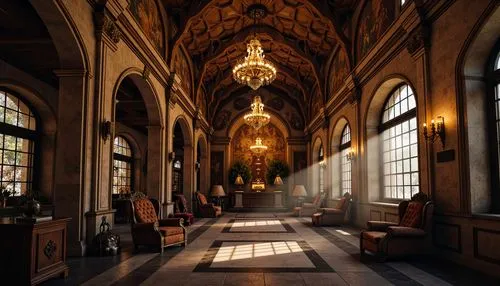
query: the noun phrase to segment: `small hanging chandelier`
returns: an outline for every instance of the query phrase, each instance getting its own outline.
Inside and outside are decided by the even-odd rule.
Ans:
[[[263,126],[267,125],[270,121],[270,116],[269,114],[264,112],[264,104],[263,104],[260,96],[256,95],[253,102],[251,106],[252,111],[244,115],[244,119],[246,124],[250,125],[252,127],[256,130],[260,129]]]
[[[262,139],[259,137],[258,136],[255,140],[255,144],[251,146],[250,145],[250,150],[255,153],[258,154],[265,152],[268,148],[267,146],[262,143]]]
[[[254,31],[254,38],[250,40],[247,46],[247,56],[239,61],[232,70],[234,79],[239,83],[249,85],[253,90],[257,90],[261,86],[270,84],[276,77],[276,69],[273,63],[265,59],[261,43],[257,38]],[[266,7],[259,4],[248,7],[248,13],[254,20],[254,26],[256,23],[256,19],[264,18],[266,14]]]

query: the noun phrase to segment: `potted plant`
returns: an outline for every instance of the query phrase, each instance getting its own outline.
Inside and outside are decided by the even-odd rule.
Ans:
[[[240,175],[242,178],[245,184],[246,184],[252,180],[252,175],[250,167],[245,163],[241,161],[238,161],[234,163],[229,172],[229,180],[230,184],[234,184],[238,175]]]
[[[279,175],[284,181],[289,175],[289,167],[287,163],[281,160],[274,160],[270,161],[267,168],[266,179],[268,184],[270,185],[274,184],[275,177]]]

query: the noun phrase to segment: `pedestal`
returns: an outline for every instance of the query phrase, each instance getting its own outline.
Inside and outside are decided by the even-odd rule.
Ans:
[[[282,191],[275,191],[274,194],[274,203],[275,201],[274,207],[278,208],[282,208],[283,207],[282,200]]]
[[[235,199],[234,208],[243,208],[243,191],[235,191]]]

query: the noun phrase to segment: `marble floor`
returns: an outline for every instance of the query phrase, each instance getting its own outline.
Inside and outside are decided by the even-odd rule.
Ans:
[[[348,227],[311,227],[310,219],[293,217],[285,213],[226,213],[219,219],[200,219],[188,228],[189,243],[187,247],[168,247],[163,254],[144,250],[132,255],[132,245],[127,225],[114,228],[122,237],[123,250],[120,255],[113,257],[69,258],[70,275],[66,280],[53,278],[42,285],[219,285],[353,285],[500,285],[500,280],[493,278],[470,269],[434,258],[424,258],[380,263],[370,258],[360,261],[359,252],[359,230]]]

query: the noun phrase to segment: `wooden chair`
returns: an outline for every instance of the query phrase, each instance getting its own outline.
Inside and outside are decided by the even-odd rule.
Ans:
[[[183,218],[178,218],[158,219],[159,204],[157,200],[151,200],[142,193],[136,191],[130,199],[131,203],[133,217],[131,225],[131,230],[133,242],[136,250],[137,250],[139,245],[146,245],[156,247],[160,247],[162,254],[164,247],[175,245],[187,246],[187,232],[183,225]],[[154,205],[156,203],[156,208]]]
[[[400,222],[396,223],[384,221],[367,221],[367,230],[361,232],[360,239],[360,248],[362,257],[367,250],[373,253],[382,260],[392,257],[399,257],[409,255],[422,254],[427,253],[431,246],[431,240],[432,220],[434,205],[424,193],[418,193],[413,196],[410,201],[401,201],[398,208]]]

